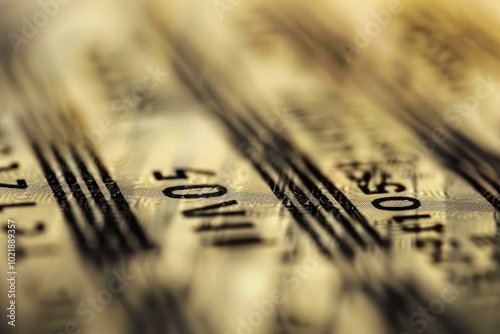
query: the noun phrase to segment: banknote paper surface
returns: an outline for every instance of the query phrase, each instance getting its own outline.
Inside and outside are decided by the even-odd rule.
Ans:
[[[498,94],[500,83],[496,55],[498,49],[494,18],[499,6],[482,1],[476,4],[418,1],[303,2],[299,1],[53,1],[0,2],[2,20],[0,141],[1,311],[0,333],[242,333],[497,333],[500,319],[499,241],[500,205]]]

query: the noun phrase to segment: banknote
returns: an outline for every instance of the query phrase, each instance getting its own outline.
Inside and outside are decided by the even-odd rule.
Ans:
[[[3,43],[1,49],[0,179],[1,277],[2,333],[242,333],[496,333],[500,322],[499,214],[497,78],[495,22],[496,5],[481,1],[467,9],[463,3],[416,1],[361,1],[357,4],[322,1],[170,1],[28,1],[21,3],[1,1]]]

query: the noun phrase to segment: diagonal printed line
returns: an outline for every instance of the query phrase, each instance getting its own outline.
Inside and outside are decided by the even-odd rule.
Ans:
[[[55,146],[56,145],[51,145],[51,149],[61,170],[62,170],[64,178],[71,191],[72,192],[87,223],[92,229],[95,233],[99,246],[100,247],[109,252],[110,252],[110,247],[108,242],[104,235],[100,232],[97,223],[95,215],[94,215],[90,204],[78,183],[76,176],[74,175],[69,166]]]
[[[129,252],[132,250],[125,237],[120,229],[116,220],[113,214],[112,209],[101,191],[97,182],[87,167],[83,160],[74,147],[70,147],[72,157],[76,164],[87,188],[105,219],[105,231],[112,231],[116,237],[121,246],[124,251]]]
[[[127,222],[128,226],[138,240],[143,249],[151,249],[153,245],[148,238],[142,228],[137,218],[131,209],[129,204],[123,195],[119,187],[95,152],[91,147],[87,146],[87,151],[90,155],[100,174],[100,176],[111,196],[121,215],[125,220]]]
[[[292,159],[302,161],[308,169],[327,189],[330,193],[352,218],[358,221],[379,245],[383,245],[383,240],[349,199],[325,176],[320,171],[308,158],[302,155],[295,150],[288,141],[271,129],[273,139],[277,141],[279,146],[275,148],[267,146],[266,149],[270,150],[269,159],[273,159],[277,155],[281,156],[284,162],[288,164],[298,176],[311,193],[319,202],[325,210],[331,214],[335,219],[341,223],[351,236],[361,247],[366,248],[366,243],[348,220],[334,205],[324,194],[316,184],[309,178],[305,172],[298,167],[296,163],[292,162]],[[246,128],[252,128],[247,122]],[[266,126],[261,119],[260,124]],[[256,118],[257,116],[254,111],[252,113]],[[255,130],[251,131],[255,134]]]
[[[39,145],[31,134],[30,130],[25,122],[21,119],[21,125],[41,167],[47,182],[52,191],[54,196],[76,239],[78,246],[83,253],[91,256],[98,262],[100,261],[95,255],[88,242],[85,236],[79,227],[70,203],[58,179],[56,174],[45,157]]]

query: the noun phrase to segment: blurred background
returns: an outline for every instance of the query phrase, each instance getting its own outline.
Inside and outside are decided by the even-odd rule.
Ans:
[[[5,225],[1,248],[7,249],[10,219],[16,221],[16,297],[9,297],[10,284],[2,288],[0,300],[3,311],[16,299],[16,327],[2,317],[1,333],[405,333],[497,333],[499,318],[500,110],[499,22],[500,6],[492,0],[368,0],[346,1],[320,0],[0,0],[0,224]],[[2,249],[2,269],[10,264]]]

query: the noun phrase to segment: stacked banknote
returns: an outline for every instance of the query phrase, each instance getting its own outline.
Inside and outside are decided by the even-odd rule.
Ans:
[[[499,102],[500,74],[496,54],[500,44],[496,34],[498,5],[484,0],[471,4],[464,1],[391,0],[335,1],[188,0],[24,1],[1,0],[0,5],[1,26],[0,69],[0,170],[1,278],[2,333],[242,333],[496,333],[500,324],[500,245]]]

